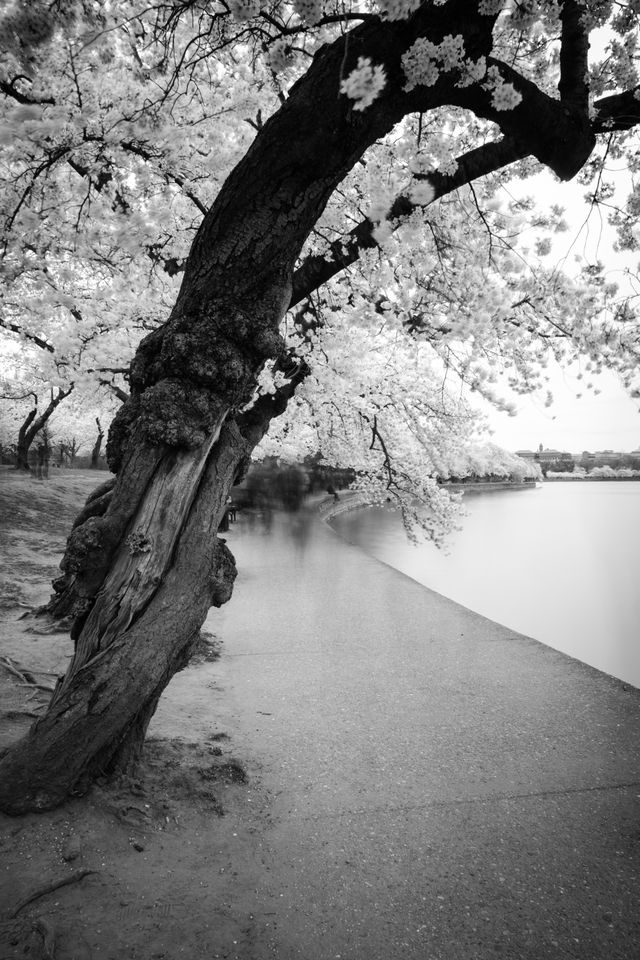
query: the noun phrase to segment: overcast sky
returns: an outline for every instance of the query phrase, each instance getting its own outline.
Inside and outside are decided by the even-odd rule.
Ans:
[[[615,375],[607,372],[598,378],[590,375],[583,380],[576,380],[577,369],[572,373],[555,368],[549,370],[554,401],[552,407],[545,407],[543,399],[515,396],[519,414],[514,417],[486,409],[493,435],[492,440],[509,450],[537,448],[541,442],[546,447],[576,452],[610,449],[628,451],[640,448],[640,401],[631,399]],[[554,251],[558,261],[572,275],[576,269],[576,255],[590,262],[603,261],[607,270],[607,279],[617,282],[622,291],[633,292],[632,284],[625,275],[625,268],[640,275],[638,251],[632,255],[616,253],[613,248],[616,236],[597,207],[590,210],[583,198],[588,189],[575,182],[561,183],[550,174],[545,173],[522,185],[522,193],[538,198],[541,210],[555,203],[563,207],[570,230],[554,238]],[[628,178],[621,176],[619,194],[616,199],[622,206],[628,193]],[[588,378],[600,392],[597,396],[584,388]],[[640,282],[636,276],[635,289],[640,289]],[[623,164],[619,160],[614,166],[621,168]]]
[[[492,441],[509,450],[536,449],[541,442],[546,447],[577,453],[607,449],[629,451],[640,448],[640,414],[637,400],[633,401],[617,382],[613,374],[604,374],[599,378],[593,378],[603,391],[597,396],[585,391],[579,400],[575,394],[583,389],[583,383],[567,376],[559,375],[554,384],[555,402],[548,409],[541,401],[528,397],[518,397],[519,413],[514,417],[492,411],[489,415],[490,426],[493,431]]]

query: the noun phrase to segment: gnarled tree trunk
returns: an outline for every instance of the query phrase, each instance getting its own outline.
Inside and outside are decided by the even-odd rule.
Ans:
[[[445,7],[424,5],[406,22],[369,21],[318,52],[306,75],[293,86],[288,100],[260,131],[244,159],[231,174],[199,230],[188,259],[179,298],[167,324],[144,339],[130,369],[131,395],[112,423],[107,446],[108,461],[118,479],[88,502],[69,539],[54,609],[74,612],[75,656],[46,713],[23,740],[0,758],[0,808],[11,813],[50,808],[73,792],[83,791],[96,775],[109,772],[136,759],[160,693],[185,660],[210,604],[221,604],[230,596],[235,570],[230,553],[216,535],[230,487],[273,417],[281,413],[305,367],[286,356],[277,330],[291,299],[293,266],[305,240],[332,192],[370,144],[390,131],[403,116],[453,102],[489,116],[491,95],[482,89],[457,89],[448,79],[406,92],[400,57],[418,37],[463,33],[467,53],[473,60],[490,53],[493,16],[470,16],[468,3],[452,0]],[[556,156],[562,176],[573,165],[576,171],[591,149],[593,137],[581,137],[571,115],[531,86],[531,99],[555,121],[534,124],[526,110],[502,117],[508,134],[531,135],[530,151],[552,165]],[[353,111],[351,101],[339,94],[340,78],[352,70],[361,54],[385,65],[387,83],[380,97],[365,111]],[[263,363],[271,357],[290,378],[289,384],[244,413]]]

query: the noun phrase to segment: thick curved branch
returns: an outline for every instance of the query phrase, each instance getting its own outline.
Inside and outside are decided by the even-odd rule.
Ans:
[[[586,117],[588,113],[589,88],[588,83],[588,65],[589,35],[584,22],[585,6],[573,0],[564,0],[560,14],[561,25],[560,74],[559,89],[561,101],[581,113]]]
[[[404,116],[448,105],[452,98],[451,78],[444,75],[433,85],[408,90],[402,63],[403,56],[419,38],[428,37],[438,41],[450,33],[460,31],[469,56],[477,59],[491,52],[493,17],[470,13],[468,2],[449,0],[445,7],[423,3],[407,21],[382,21],[375,17],[318,50],[307,72],[291,87],[287,101],[269,118],[239,164],[234,168],[195,236],[175,310],[183,316],[196,306],[222,296],[232,296],[238,282],[246,283],[246,262],[251,259],[255,265],[252,276],[255,286],[284,277],[287,284],[297,255],[336,187],[371,144],[386,136]],[[375,102],[365,110],[356,110],[350,97],[340,94],[340,79],[355,67],[360,56],[368,57],[372,63],[384,64],[386,83]],[[269,173],[268,190],[261,171]]]
[[[375,223],[365,218],[347,236],[333,242],[325,254],[308,256],[294,274],[290,308],[299,303],[327,281],[347,267],[356,262],[363,251],[378,246],[374,237]],[[472,181],[527,156],[527,152],[512,139],[503,138],[469,151],[458,158],[456,173],[449,175],[435,172],[427,178],[434,190],[434,200],[439,198]],[[420,206],[401,194],[394,202],[387,215],[387,220],[397,226]]]
[[[5,81],[0,81],[0,92],[13,99],[17,102],[23,105],[31,105],[35,106],[56,104],[54,98],[32,98],[20,92],[15,86],[16,81],[19,79],[27,80],[31,82],[29,78],[25,77],[16,77],[13,81],[9,82]]]
[[[333,242],[325,253],[308,256],[294,273],[290,308],[296,305],[333,277],[357,261],[363,251],[377,246],[373,233],[376,224],[365,218],[343,238]],[[448,176],[435,172],[427,178],[435,190],[434,199],[438,199],[456,188],[526,157],[533,152],[524,140],[515,136],[505,136],[501,140],[478,147],[458,158],[458,167],[455,174]],[[595,117],[590,124],[592,135],[628,130],[640,124],[640,86],[631,90],[600,99],[594,103]],[[388,220],[396,221],[411,214],[418,207],[406,197],[398,197],[388,213]]]
[[[484,83],[475,84],[451,95],[450,103],[472,111],[477,116],[497,124],[504,136],[514,140],[527,155],[531,154],[548,167],[562,180],[570,180],[580,171],[591,154],[596,141],[587,113],[548,95],[533,82],[503,61],[488,56],[487,65],[489,75],[497,73],[502,83],[511,85],[520,96],[519,104],[509,109],[504,109],[495,101],[492,86]]]
[[[123,403],[130,399],[129,393],[110,381],[102,379],[98,382],[103,386],[112,391],[115,397]]]
[[[594,104],[596,115],[592,123],[592,128],[595,134],[603,134],[618,131],[627,131],[640,124],[640,85],[630,90],[599,99]]]

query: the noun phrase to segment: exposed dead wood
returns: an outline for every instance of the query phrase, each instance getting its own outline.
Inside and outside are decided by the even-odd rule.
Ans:
[[[119,637],[145,608],[163,580],[171,561],[177,539],[182,531],[209,454],[219,435],[225,417],[221,417],[214,432],[195,457],[189,452],[176,452],[174,456],[163,461],[154,476],[144,496],[129,535],[121,546],[97,600],[84,625],[72,666],[72,672],[77,671]]]

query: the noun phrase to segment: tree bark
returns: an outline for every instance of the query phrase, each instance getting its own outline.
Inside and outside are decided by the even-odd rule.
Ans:
[[[460,89],[445,76],[432,86],[406,91],[400,58],[418,37],[463,33],[467,54],[474,59],[491,53],[493,17],[471,13],[464,0],[451,0],[445,7],[424,5],[406,22],[369,21],[321,49],[282,107],[265,124],[204,218],[189,255],[178,299],[167,323],[142,341],[130,370],[131,393],[108,431],[107,458],[117,477],[113,488],[91,499],[69,538],[63,563],[65,603],[79,613],[72,631],[77,647],[66,676],[59,682],[47,713],[36,722],[26,737],[0,758],[0,809],[10,813],[52,808],[70,794],[84,791],[95,776],[111,772],[135,760],[162,689],[185,662],[210,605],[219,605],[229,598],[235,573],[233,558],[216,534],[231,486],[273,417],[282,412],[305,368],[287,356],[277,329],[291,300],[293,267],[305,240],[335,188],[371,144],[388,133],[405,114],[454,103],[496,120],[524,154],[533,153],[565,177],[578,170],[594,138],[570,112],[523,79],[523,107],[497,115],[485,89]],[[359,113],[339,91],[340,79],[351,71],[362,54],[385,66],[388,81],[379,99]],[[273,359],[291,379],[274,397],[263,397],[244,413],[265,360]]]
[[[71,793],[82,793],[95,777],[123,767],[136,758],[160,694],[174,673],[184,665],[210,605],[220,605],[229,597],[236,567],[226,545],[216,537],[217,525],[239,461],[244,455],[246,444],[237,427],[223,427],[210,451],[195,458],[188,453],[175,453],[159,463],[137,515],[141,531],[155,509],[165,517],[167,538],[149,549],[141,532],[121,544],[106,584],[77,645],[73,663],[65,678],[59,682],[46,715],[36,722],[18,750],[12,750],[3,760],[0,787],[0,805],[8,813],[50,809]],[[183,492],[183,500],[170,517],[170,502],[175,492]]]

